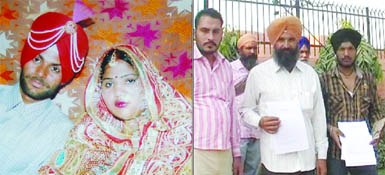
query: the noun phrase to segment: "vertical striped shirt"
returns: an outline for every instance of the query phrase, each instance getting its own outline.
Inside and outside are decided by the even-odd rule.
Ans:
[[[372,127],[375,122],[379,122],[384,116],[381,114],[380,109],[379,97],[377,94],[377,89],[375,80],[370,73],[363,72],[358,68],[356,68],[357,77],[355,82],[355,86],[353,92],[349,92],[347,88],[344,84],[337,67],[332,71],[322,74],[320,78],[322,87],[325,105],[327,120],[328,125],[337,127],[338,121],[360,121],[364,120],[369,122]],[[329,138],[329,148],[328,153],[334,158],[339,160],[342,153],[330,136]],[[378,133],[381,128],[376,128],[374,133]]]
[[[207,58],[203,56],[195,44],[194,49],[194,148],[205,150],[228,150],[232,148],[233,156],[238,157],[240,156],[240,149],[239,124],[237,118],[238,113],[234,109],[235,90],[233,81],[232,68],[229,62],[218,52],[215,53],[216,60],[215,60],[212,70]]]
[[[240,59],[238,59],[232,62],[231,61],[231,65],[233,70],[233,74],[234,84],[236,85],[241,82],[246,80],[248,76],[249,72],[247,69],[242,63]],[[260,134],[258,130],[256,129],[245,125],[243,121],[238,118],[240,127],[240,137],[243,138],[259,138],[260,136]],[[239,107],[241,106],[244,99],[244,93],[240,93],[242,94],[237,95],[235,99],[235,102],[237,107],[237,111],[239,111]],[[239,115],[238,115],[239,117],[241,116]]]

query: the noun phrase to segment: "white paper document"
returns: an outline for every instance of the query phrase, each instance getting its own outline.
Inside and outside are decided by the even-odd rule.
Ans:
[[[308,141],[307,133],[304,119],[302,111],[298,100],[290,100],[286,101],[267,102],[263,112],[268,116],[274,116],[280,118],[281,124],[276,134],[272,134],[273,139],[275,143],[274,149],[276,154],[282,154],[294,152],[301,151],[305,150],[309,148]]]
[[[346,167],[357,166],[372,165],[376,165],[376,160],[375,153],[373,147],[370,143],[372,141],[372,137],[368,129],[367,125],[365,121],[361,121],[357,122],[338,122],[338,128],[344,133],[344,137],[340,136],[342,150],[341,148],[341,159],[346,161]]]

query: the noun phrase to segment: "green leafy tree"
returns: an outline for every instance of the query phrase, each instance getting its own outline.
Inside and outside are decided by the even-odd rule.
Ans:
[[[232,61],[236,59],[237,59],[238,55],[237,46],[237,42],[240,37],[240,36],[239,32],[234,31],[230,31],[226,29],[225,29],[223,38],[221,44],[219,48],[220,53],[224,56],[227,60]]]
[[[367,42],[365,38],[362,38],[361,44],[359,46],[357,50],[356,65],[361,69],[365,71],[371,72],[376,78],[378,82],[382,80],[383,76],[382,67],[378,60],[377,51]],[[317,61],[315,66],[315,70],[320,74],[324,72],[329,71],[336,67],[337,63],[336,55],[333,50],[331,43],[331,36],[329,36],[323,48],[321,48],[320,53],[319,59]],[[342,28],[349,28],[354,29],[350,22],[342,20],[341,24]]]

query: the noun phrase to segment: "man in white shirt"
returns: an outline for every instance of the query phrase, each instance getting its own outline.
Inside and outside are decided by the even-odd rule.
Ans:
[[[289,174],[308,175],[312,175],[316,173],[319,175],[326,175],[326,160],[328,144],[326,133],[326,121],[324,105],[318,75],[310,66],[298,60],[298,43],[301,36],[302,26],[298,18],[294,17],[283,17],[272,22],[267,29],[268,36],[274,48],[273,58],[262,63],[252,69],[247,80],[245,91],[245,98],[241,109],[243,120],[248,124],[253,127],[261,130],[261,170],[263,175]],[[276,136],[282,126],[286,124],[279,117],[269,114],[267,107],[270,102],[284,102],[282,101],[297,102],[297,106],[303,116],[304,126],[307,135],[302,138],[307,141],[308,147],[301,150],[280,154],[276,148],[277,146],[283,148],[287,145],[276,145]],[[298,135],[292,135],[293,139]]]

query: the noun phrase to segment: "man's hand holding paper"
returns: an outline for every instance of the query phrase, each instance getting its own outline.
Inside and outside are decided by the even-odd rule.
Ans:
[[[305,150],[309,147],[308,143],[308,139],[304,121],[304,117],[298,100],[287,100],[285,101],[278,101],[268,102],[263,105],[262,114],[266,114],[261,119],[259,124],[262,129],[266,132],[270,134],[274,134],[273,139],[275,142],[275,154],[282,154]]]
[[[340,137],[341,141],[341,159],[346,160],[346,167],[357,166],[372,165],[376,165],[376,160],[373,145],[371,145],[372,137],[368,129],[367,125],[365,121],[360,121],[358,122],[338,122],[338,126],[340,130],[344,133],[345,137]]]
[[[273,134],[277,132],[280,125],[280,119],[277,117],[267,116],[263,116],[265,117],[262,117],[259,123],[259,126],[267,132],[271,134]]]

